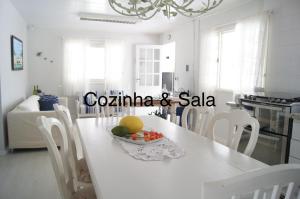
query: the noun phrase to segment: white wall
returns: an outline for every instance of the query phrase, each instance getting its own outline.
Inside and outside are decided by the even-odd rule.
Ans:
[[[6,130],[6,115],[12,108],[26,97],[27,83],[28,79],[27,50],[27,32],[26,23],[19,13],[13,6],[9,0],[1,0],[0,7],[0,25],[1,29],[0,34],[0,49],[1,83],[1,117],[3,117],[4,125],[1,125],[1,129],[0,136],[0,151],[4,151],[7,137]],[[11,68],[10,36],[13,35],[19,38],[23,41],[24,49],[24,70],[20,71],[12,71]]]
[[[201,17],[200,20],[200,27],[201,31],[208,29],[226,25],[234,23],[241,19],[247,18],[260,13],[264,10],[264,0],[252,0],[245,3],[243,4],[228,10],[219,12],[218,14],[214,14]]]
[[[271,34],[270,40],[269,57],[268,68],[266,80],[266,88],[271,91],[284,92],[294,93],[300,96],[300,27],[300,0],[265,0],[265,9],[273,9],[273,14],[271,20],[271,25],[270,30]]]
[[[28,93],[32,93],[33,85],[38,85],[44,92],[56,95],[62,95],[61,89],[62,83],[63,49],[63,38],[71,37],[95,39],[112,39],[125,41],[126,54],[126,58],[124,66],[124,73],[122,81],[124,82],[124,88],[129,94],[133,91],[135,82],[134,72],[135,68],[135,45],[142,44],[159,44],[159,35],[133,34],[125,34],[113,33],[97,32],[62,30],[52,30],[40,28],[31,28],[28,33],[29,45],[29,63],[30,67],[29,78],[29,88]],[[43,58],[37,57],[36,53],[40,51],[43,52],[43,56],[48,57],[47,61],[43,60]],[[53,59],[53,63],[48,62]]]
[[[29,81],[28,94],[31,94],[33,90],[33,85],[38,85],[40,89],[44,91],[49,94],[60,95],[61,90],[61,86],[62,70],[61,71],[62,63],[62,55],[63,51],[62,46],[62,37],[58,35],[53,32],[46,30],[42,30],[29,28],[28,33],[28,52],[29,74]],[[37,58],[36,54],[39,52],[42,52],[42,56]],[[49,63],[52,59],[53,63]],[[45,57],[48,60],[44,60]]]
[[[175,50],[176,46],[175,42],[171,42],[164,44],[161,49],[161,72],[175,72]]]
[[[175,61],[175,77],[176,79],[174,83],[175,91],[181,88],[192,91],[194,90],[193,82],[194,80],[194,27],[193,22],[190,22],[179,26],[173,30],[165,33],[160,36],[160,40],[161,44],[165,44],[171,42],[176,42]],[[189,65],[189,70],[190,71],[186,72],[186,65]]]

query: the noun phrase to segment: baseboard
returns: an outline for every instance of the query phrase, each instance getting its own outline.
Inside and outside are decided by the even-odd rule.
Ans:
[[[0,156],[6,155],[8,151],[6,150],[0,150]]]

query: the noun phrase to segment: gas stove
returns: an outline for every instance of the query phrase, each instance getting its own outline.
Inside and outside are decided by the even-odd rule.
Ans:
[[[298,95],[283,93],[268,93],[270,94],[258,95],[251,95],[253,94],[248,95],[244,95],[244,97],[240,99],[242,104],[246,103],[245,102],[258,104],[265,105],[276,106],[281,107],[279,106],[288,107],[299,107],[299,112],[300,110],[300,94]]]
[[[285,105],[289,105],[293,103],[300,103],[300,97],[292,98],[285,98],[271,97],[255,95],[244,95],[244,96],[243,100],[254,101],[265,103],[281,104]]]
[[[246,110],[254,117],[258,120],[260,124],[260,128],[258,142],[256,149],[254,150],[253,157],[268,164],[274,164],[287,163],[289,155],[289,145],[290,147],[292,128],[291,113],[300,113],[300,94],[278,93],[258,93],[254,94],[244,95],[240,100],[240,107]],[[274,148],[273,143],[276,143]]]

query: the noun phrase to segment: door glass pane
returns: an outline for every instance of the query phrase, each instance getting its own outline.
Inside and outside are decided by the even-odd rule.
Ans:
[[[153,60],[153,49],[146,49],[147,53],[147,60]]]
[[[146,86],[152,86],[153,83],[151,82],[153,82],[152,77],[153,79],[153,75],[149,74],[151,75],[147,75],[146,82]]]
[[[159,74],[155,75],[154,76],[154,86],[159,86]]]
[[[158,62],[154,62],[154,73],[159,73],[160,71],[160,63]]]
[[[139,83],[140,81],[139,85],[141,86],[145,86],[146,78],[145,80],[145,75],[140,75],[140,78]]]
[[[139,69],[140,73],[145,73],[145,62],[140,62],[140,68]]]
[[[154,59],[156,60],[160,60],[160,49],[154,49]]]
[[[147,67],[146,65],[147,70],[146,68],[147,73],[153,73],[153,63],[151,62],[147,62]]]
[[[143,48],[141,48],[140,51],[140,58],[141,60],[145,60],[146,58],[146,50]]]

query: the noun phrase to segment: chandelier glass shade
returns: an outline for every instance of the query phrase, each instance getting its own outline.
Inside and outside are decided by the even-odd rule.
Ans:
[[[108,0],[110,5],[113,10],[122,15],[129,16],[135,16],[145,20],[149,19],[156,15],[158,12],[162,12],[165,16],[169,18],[177,16],[178,13],[185,16],[190,17],[195,17],[205,13],[215,8],[221,4],[223,0]]]

